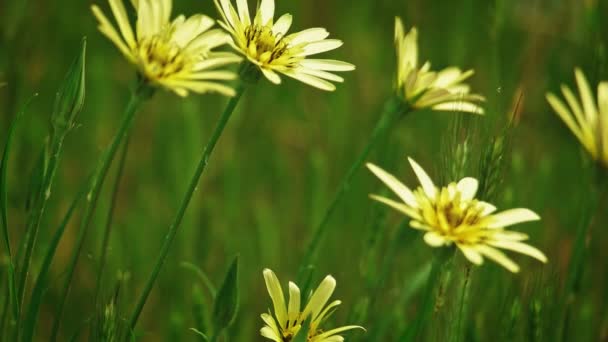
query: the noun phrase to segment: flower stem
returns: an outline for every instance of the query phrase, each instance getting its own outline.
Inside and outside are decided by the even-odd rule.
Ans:
[[[109,241],[111,233],[114,214],[118,195],[121,181],[123,174],[130,143],[130,136],[127,136],[124,144],[119,162],[118,168],[114,183],[110,205],[108,211],[101,247],[101,251],[98,270],[97,271],[97,277],[95,291],[95,306],[97,307],[101,292],[101,284],[103,279],[103,275],[106,263],[107,254],[109,245]]]
[[[94,215],[96,206],[105,178],[118,149],[125,137],[129,134],[137,112],[144,101],[150,98],[153,94],[154,89],[142,80],[134,91],[124,112],[121,124],[109,147],[102,156],[96,169],[90,181],[89,191],[86,194],[86,204],[79,229],[75,247],[68,267],[67,276],[60,297],[60,301],[55,316],[55,320],[51,335],[51,341],[56,341],[60,327],[61,319],[72,279],[89,225]]]
[[[603,213],[602,209],[608,197],[608,172],[600,167],[597,167],[594,172],[590,190],[586,194],[592,194],[588,198],[577,232],[568,269],[567,277],[564,289],[565,293],[562,295],[560,324],[557,330],[556,340],[566,341],[569,334],[568,329],[572,305],[576,297],[580,292],[581,280],[584,272],[585,264],[585,260],[588,256],[589,250],[588,242],[591,231],[599,215]]]
[[[165,236],[164,241],[154,267],[137,302],[136,306],[129,320],[129,331],[133,331],[137,323],[138,319],[163,265],[166,259],[173,241],[179,228],[186,211],[195,191],[197,190],[200,178],[206,167],[214,149],[224,129],[246,88],[243,82],[236,88],[236,95],[230,99],[215,128],[211,137],[202,154],[195,172],[191,180],[188,188],[175,217]]]
[[[454,248],[447,248],[443,247],[435,251],[432,267],[427,282],[420,311],[416,316],[415,320],[405,331],[399,340],[400,341],[417,341],[420,333],[425,323],[429,322],[432,309],[435,304],[435,291],[443,273],[446,267],[450,262],[454,254]]]
[[[381,137],[385,136],[391,127],[393,127],[397,120],[408,112],[403,102],[398,97],[391,97],[385,104],[382,114],[366,146],[352,165],[340,184],[339,188],[332,201],[329,205],[315,231],[302,260],[298,272],[298,280],[301,284],[305,276],[306,270],[309,269],[314,262],[322,240],[327,233],[329,220],[336,209],[338,204],[348,190],[355,175],[379,141]]]

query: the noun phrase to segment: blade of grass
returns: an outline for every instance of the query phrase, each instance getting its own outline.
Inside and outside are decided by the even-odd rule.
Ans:
[[[194,174],[174,220],[170,226],[165,237],[157,260],[151,274],[146,283],[133,312],[129,320],[129,328],[134,331],[138,319],[163,265],[169,252],[171,246],[190,202],[194,194],[197,189],[200,178],[206,167],[214,149],[224,129],[246,88],[245,83],[240,83],[236,89],[236,95],[230,99],[216,126],[212,135],[202,154]]]
[[[29,306],[25,318],[23,329],[22,341],[32,341],[35,335],[35,330],[39,311],[44,294],[48,286],[48,276],[55,254],[66,228],[86,190],[84,186],[77,194],[71,204],[61,223],[53,236],[49,246],[33,288]]]
[[[83,38],[79,52],[67,73],[64,80],[59,89],[56,96],[50,123],[50,135],[47,152],[48,164],[45,165],[41,186],[34,205],[32,224],[27,234],[24,259],[19,271],[19,275],[17,285],[19,309],[21,312],[25,298],[25,289],[32,259],[32,254],[35,246],[40,225],[43,216],[49,199],[60,157],[62,153],[65,138],[74,125],[75,118],[81,111],[84,105],[85,89],[85,72],[86,38]]]
[[[15,320],[20,316],[16,289],[15,268],[10,242],[10,236],[8,226],[8,214],[7,203],[8,191],[6,179],[7,178],[9,154],[14,135],[15,128],[19,120],[24,114],[26,110],[37,94],[34,94],[23,106],[12,121],[7,134],[5,146],[0,163],[0,210],[2,225],[2,229],[4,244],[7,252],[8,262],[8,290],[9,294],[7,302],[9,301],[13,319]],[[3,317],[6,317],[5,313],[3,311]]]
[[[92,177],[89,185],[89,189],[86,195],[87,199],[73,252],[68,265],[67,277],[61,291],[59,303],[56,312],[50,340],[56,341],[60,327],[62,317],[70,286],[83,244],[87,234],[105,178],[117,151],[124,138],[130,133],[136,114],[143,103],[153,95],[154,91],[149,85],[141,80],[138,84],[127,105],[124,112],[122,121],[118,131],[108,148],[102,156]]]
[[[430,320],[432,309],[435,304],[437,286],[446,266],[450,261],[454,254],[454,249],[445,247],[434,251],[435,253],[433,260],[433,264],[427,282],[420,311],[416,316],[415,320],[405,331],[399,340],[400,341],[418,341],[420,333],[426,323],[427,324]]]
[[[300,264],[297,275],[298,283],[302,283],[303,278],[307,269],[314,263],[320,245],[327,231],[329,221],[341,200],[348,190],[354,177],[365,161],[370,153],[380,140],[380,138],[386,135],[389,130],[399,118],[407,114],[410,111],[404,107],[404,103],[396,97],[391,97],[384,106],[383,112],[366,145],[342,180],[334,197],[324,214],[322,219],[317,226],[309,243],[304,256]]]
[[[101,285],[103,278],[103,273],[104,273],[112,226],[115,209],[121,181],[123,174],[130,143],[130,136],[127,136],[124,143],[118,167],[117,173],[115,178],[109,207],[101,246],[101,250],[98,270],[97,271],[97,277],[95,289],[95,306],[97,307],[101,293]]]

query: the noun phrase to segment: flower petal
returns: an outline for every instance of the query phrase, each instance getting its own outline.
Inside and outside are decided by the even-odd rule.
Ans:
[[[510,250],[516,252],[527,255],[536,259],[544,263],[548,261],[546,256],[541,251],[534,247],[527,244],[515,241],[503,240],[488,240],[488,244],[498,248]]]
[[[292,21],[293,19],[291,14],[284,14],[277,20],[272,29],[273,33],[277,36],[279,37],[283,37],[292,25]]]
[[[332,276],[328,275],[325,278],[314,292],[312,295],[301,316],[304,321],[310,313],[311,314],[313,322],[318,315],[323,309],[328,300],[331,296],[334,290],[336,285],[336,281]]]
[[[275,8],[275,4],[274,0],[262,0],[260,6],[258,10],[258,14],[260,17],[261,23],[262,25],[266,25],[273,20]]]
[[[415,162],[412,158],[408,157],[408,160],[412,168],[420,182],[421,185],[425,193],[429,199],[434,200],[436,196],[437,191],[435,186],[431,179],[421,166]]]
[[[263,273],[267,289],[270,296],[272,300],[274,308],[274,312],[280,326],[284,326],[287,321],[286,305],[283,293],[278,279],[272,270],[268,269],[264,269]]]
[[[465,177],[458,182],[457,187],[460,193],[463,200],[470,200],[474,199],[478,189],[479,182],[474,178],[469,177]]]
[[[289,281],[289,293],[288,316],[291,321],[292,319],[300,314],[300,299],[301,295],[300,290],[295,283]]]
[[[503,253],[497,249],[484,245],[478,245],[474,247],[476,251],[480,253],[484,256],[496,262],[511,272],[516,273],[520,270],[519,266],[510,259]]]
[[[524,222],[540,220],[540,216],[534,212],[528,209],[522,208],[518,208],[514,209],[506,210],[488,217],[489,221],[487,225],[488,228],[501,228],[520,223]]]
[[[368,169],[390,188],[394,193],[402,199],[405,204],[412,208],[417,208],[419,207],[415,197],[412,191],[395,177],[376,165],[369,163],[365,165],[367,165]]]

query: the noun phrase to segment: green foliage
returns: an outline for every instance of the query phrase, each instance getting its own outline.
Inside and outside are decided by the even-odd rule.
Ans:
[[[53,2],[7,1],[0,3],[0,136],[4,148],[0,168],[0,210],[2,230],[0,258],[0,341],[191,341],[258,341],[263,323],[259,314],[273,310],[261,273],[267,267],[297,283],[305,300],[320,277],[331,273],[338,285],[332,297],[343,303],[321,326],[324,331],[350,323],[365,326],[366,332],[345,332],[346,341],[398,341],[400,337],[422,340],[475,341],[533,341],[605,340],[608,335],[608,287],[607,212],[606,171],[591,163],[575,137],[555,115],[543,96],[547,90],[558,94],[561,82],[575,88],[572,72],[579,65],[595,88],[599,81],[608,79],[606,1],[396,1],[390,0],[276,1],[276,13],[293,13],[293,30],[323,26],[345,45],[323,58],[345,60],[358,66],[333,93],[323,93],[284,77],[282,85],[274,85],[250,68],[250,83],[220,135],[213,130],[228,100],[211,93],[180,98],[168,92],[135,86],[142,96],[128,97],[136,70],[97,29],[88,1],[58,0]],[[422,238],[403,216],[370,200],[368,194],[381,192],[381,184],[360,165],[370,161],[384,167],[412,188],[418,184],[404,157],[416,159],[440,186],[470,175],[480,180],[479,196],[502,209],[525,207],[536,211],[543,220],[515,227],[550,258],[545,265],[513,255],[522,270],[515,276],[489,262],[475,267],[457,251],[444,270]],[[419,31],[419,57],[437,69],[452,65],[476,71],[469,85],[486,97],[486,116],[421,111],[381,120],[385,102],[393,92],[395,69],[392,22],[397,14]],[[219,18],[212,1],[175,0],[173,15],[201,13]],[[129,145],[119,166],[112,160],[129,136]],[[131,274],[130,281],[121,280],[118,293],[115,274]],[[214,152],[201,154],[211,137],[215,139]],[[241,257],[226,272],[227,257],[237,254]],[[106,0],[96,0],[107,14],[111,13]],[[129,1],[124,0],[130,20],[135,18]],[[389,101],[384,112],[393,112],[398,103]],[[379,136],[368,148],[372,134]]]
[[[232,324],[237,315],[239,304],[239,281],[238,272],[239,258],[237,255],[234,259],[219,290],[215,299],[212,320],[215,337],[219,336],[222,332]]]

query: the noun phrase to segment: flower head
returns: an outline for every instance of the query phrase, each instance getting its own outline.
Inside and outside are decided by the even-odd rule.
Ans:
[[[575,73],[576,80],[581,100],[580,103],[571,90],[563,84],[561,88],[563,94],[567,101],[567,105],[552,93],[548,93],[546,97],[548,101],[557,114],[574,134],[585,148],[589,152],[593,159],[608,167],[608,81],[601,82],[598,86],[597,93],[598,99],[597,106],[588,82],[583,73],[580,69],[576,68]]]
[[[528,239],[527,235],[518,232],[508,231],[504,227],[523,222],[539,220],[540,216],[528,209],[518,208],[495,213],[496,207],[488,203],[475,199],[479,183],[476,179],[468,177],[442,188],[437,188],[424,170],[414,160],[408,159],[421,185],[413,191],[382,169],[372,164],[367,164],[368,168],[401,199],[403,203],[372,194],[372,198],[397,210],[411,218],[410,227],[425,231],[424,239],[427,244],[433,247],[449,246],[455,244],[468,260],[477,265],[483,264],[483,256],[493,260],[512,272],[518,272],[520,267],[498,249],[510,250],[530,256],[544,262],[548,261],[545,255],[537,249],[522,242]]]
[[[401,19],[397,17],[395,23],[395,41],[397,53],[397,78],[396,91],[411,107],[416,109],[429,108],[439,111],[456,111],[483,114],[483,109],[475,103],[485,101],[482,96],[475,94],[470,94],[470,87],[462,82],[474,74],[473,70],[462,72],[458,67],[449,67],[438,72],[430,71],[431,65],[428,61],[419,67],[417,42],[418,32],[414,26],[406,35]]]
[[[247,0],[237,0],[235,9],[230,0],[214,0],[223,20],[220,24],[232,37],[232,44],[235,49],[247,57],[249,61],[258,67],[268,80],[276,84],[281,83],[280,73],[293,78],[317,88],[328,91],[334,91],[336,86],[329,82],[343,82],[343,78],[329,72],[354,70],[354,65],[345,62],[325,59],[307,59],[308,56],[336,49],[343,44],[341,40],[325,39],[330,35],[324,28],[313,28],[287,35],[292,23],[292,15],[284,14],[275,23],[274,19],[275,5],[274,0],[262,0],[252,21],[250,15]]]
[[[134,33],[130,23],[122,0],[108,0],[121,33],[120,35],[97,5],[93,5],[91,9],[99,22],[99,30],[114,43],[125,57],[138,68],[139,73],[151,84],[161,86],[185,97],[189,91],[200,93],[214,91],[230,96],[234,95],[233,89],[218,82],[236,78],[235,73],[224,70],[215,70],[219,67],[240,61],[239,57],[231,53],[223,52],[213,52],[212,49],[227,43],[229,38],[221,29],[209,30],[215,23],[213,19],[203,15],[195,15],[186,19],[182,14],[170,22],[172,0],[131,0],[137,14],[136,33]]]
[[[298,333],[305,321],[310,317],[310,323],[307,342],[321,342],[344,341],[343,337],[338,334],[344,331],[363,327],[351,325],[324,331],[319,328],[320,324],[334,311],[336,306],[340,305],[342,301],[336,300],[325,306],[334,291],[336,284],[335,279],[329,275],[324,279],[308,300],[307,304],[302,311],[300,303],[301,293],[296,284],[289,282],[289,301],[287,306],[280,283],[273,271],[266,268],[263,273],[267,289],[274,305],[274,316],[269,313],[265,313],[261,316],[266,325],[260,330],[262,336],[277,342],[287,342],[292,340]]]

